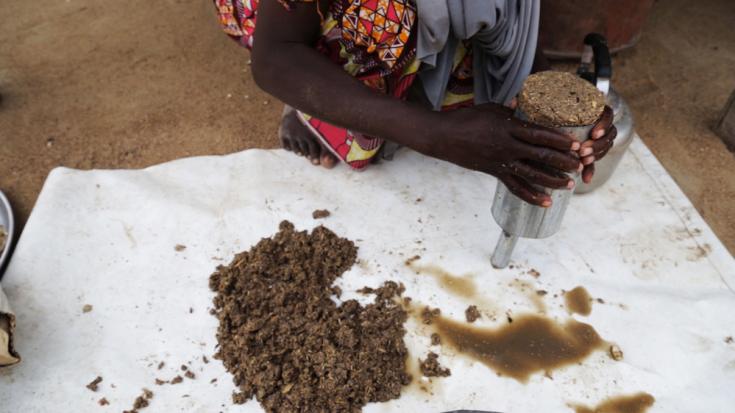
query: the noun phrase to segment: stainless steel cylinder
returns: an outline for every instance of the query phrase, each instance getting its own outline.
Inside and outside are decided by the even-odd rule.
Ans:
[[[553,189],[537,186],[536,188],[550,195],[553,204],[546,208],[529,204],[512,193],[502,182],[498,182],[492,208],[493,217],[503,231],[492,257],[492,264],[497,268],[504,268],[508,263],[518,237],[529,238],[545,238],[551,236],[559,230],[566,210],[573,191],[566,189]],[[570,135],[582,143],[587,139],[590,131],[594,125],[575,127],[562,127],[557,129]],[[570,175],[577,185],[581,182],[581,175],[576,172]],[[526,118],[522,112],[517,111],[516,116],[522,119]]]

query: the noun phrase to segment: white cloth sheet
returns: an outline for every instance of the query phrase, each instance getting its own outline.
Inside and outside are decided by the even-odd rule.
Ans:
[[[283,151],[251,150],[227,156],[183,159],[141,170],[82,171],[60,168],[51,172],[22,236],[2,285],[18,315],[16,345],[24,360],[17,366],[0,370],[0,412],[103,411],[96,401],[105,396],[110,411],[128,410],[144,386],[156,393],[147,412],[261,412],[254,400],[243,406],[231,406],[232,382],[219,361],[212,360],[217,322],[208,312],[212,297],[207,281],[214,268],[276,231],[279,221],[289,219],[300,229],[310,229],[321,223],[358,243],[360,263],[338,280],[346,298],[356,297],[355,289],[392,279],[406,284],[406,294],[423,303],[442,308],[444,314],[461,320],[470,301],[443,291],[433,277],[408,270],[403,260],[418,254],[422,262],[473,278],[488,305],[481,310],[501,315],[495,323],[485,316],[478,325],[492,326],[503,322],[506,310],[516,315],[537,311],[525,293],[507,285],[518,279],[550,292],[545,298],[549,316],[562,320],[568,317],[557,294],[581,284],[607,304],[595,304],[589,317],[574,316],[594,326],[603,338],[619,344],[625,359],[615,363],[604,353],[595,353],[581,363],[553,372],[553,380],[536,373],[526,385],[497,375],[488,368],[445,349],[439,360],[453,371],[450,377],[434,381],[431,395],[412,387],[398,400],[366,406],[365,412],[437,412],[463,408],[519,413],[572,412],[567,403],[593,404],[609,396],[645,391],[657,398],[652,413],[731,413],[735,405],[735,344],[726,344],[726,337],[735,335],[735,261],[646,147],[636,138],[613,179],[595,193],[573,198],[561,231],[548,240],[521,240],[514,253],[514,269],[494,270],[488,261],[500,230],[489,213],[496,180],[405,150],[393,161],[357,174],[342,167],[330,171],[310,166],[305,160]],[[406,341],[413,358],[425,355],[429,342],[415,322],[409,320]],[[154,378],[169,379],[181,373],[178,366],[189,361],[198,378],[177,385],[155,386]],[[333,214],[325,220],[311,219],[313,209],[328,208]],[[84,386],[98,375],[104,378],[95,394]],[[537,279],[525,273],[532,268],[542,273]],[[82,313],[85,303],[94,306],[92,312]],[[187,248],[176,252],[177,243]]]

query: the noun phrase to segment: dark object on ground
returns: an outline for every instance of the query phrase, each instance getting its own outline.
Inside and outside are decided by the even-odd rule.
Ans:
[[[97,376],[93,381],[86,385],[86,389],[87,388],[92,391],[95,392],[98,390],[98,386],[103,380],[103,378],[99,376]]]
[[[440,335],[436,333],[432,333],[431,336],[431,344],[434,345],[440,345],[441,343],[441,339]]]
[[[142,395],[138,396],[134,402],[132,410],[127,411],[123,411],[123,413],[137,413],[141,409],[148,407],[150,403],[149,402],[153,397],[153,392],[149,390],[144,388]]]
[[[338,307],[332,299],[332,282],[355,263],[357,249],[351,241],[340,238],[324,227],[318,227],[310,233],[295,231],[292,224],[284,221],[274,238],[263,239],[249,251],[238,254],[228,267],[221,266],[210,278],[210,287],[217,293],[213,303],[220,322],[217,335],[220,350],[214,357],[221,360],[241,390],[232,396],[235,403],[243,403],[255,396],[267,412],[286,411],[357,412],[365,403],[387,401],[399,397],[402,387],[410,383],[411,377],[404,371],[408,354],[404,341],[406,313],[389,295],[388,291],[399,292],[402,286],[390,282],[375,291],[375,303],[362,307],[356,300],[348,300]]]
[[[329,211],[325,209],[320,209],[322,210],[317,210],[313,211],[312,215],[313,219],[320,219],[328,217],[331,215],[330,211]]]
[[[429,352],[426,359],[424,360],[419,359],[421,373],[426,377],[445,377],[451,375],[451,371],[447,368],[441,366],[438,361],[438,354],[431,352]]]
[[[733,91],[715,128],[715,132],[724,142],[730,151],[735,152],[735,91]]]
[[[99,399],[98,403],[100,406],[104,406],[109,405],[109,401],[106,398],[102,397],[104,398]]]
[[[467,322],[472,323],[478,319],[482,317],[476,305],[471,305],[466,309],[465,314]]]

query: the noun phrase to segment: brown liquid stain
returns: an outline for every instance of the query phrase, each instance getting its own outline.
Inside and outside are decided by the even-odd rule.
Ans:
[[[574,313],[586,316],[590,314],[592,310],[592,298],[584,287],[578,286],[573,289],[573,290],[566,292],[564,296],[567,309],[570,313],[574,314]]]
[[[411,262],[408,266],[418,273],[430,275],[434,278],[441,287],[458,296],[466,298],[474,298],[477,294],[477,288],[474,281],[466,276],[456,276],[439,267],[432,265],[418,265]]]
[[[573,405],[576,413],[644,413],[654,404],[655,398],[650,394],[641,392],[633,395],[625,396],[617,396],[606,400],[594,408],[590,408],[585,406]]]
[[[433,326],[441,337],[442,345],[449,345],[458,352],[481,362],[501,375],[508,376],[525,383],[531,375],[538,372],[545,372],[581,361],[596,350],[607,348],[607,343],[601,339],[592,326],[571,319],[562,325],[549,318],[533,314],[528,314],[514,318],[512,323],[494,329],[478,328],[442,317],[434,319]]]

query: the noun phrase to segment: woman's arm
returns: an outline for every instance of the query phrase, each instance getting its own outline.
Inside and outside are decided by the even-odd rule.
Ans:
[[[570,137],[549,129],[525,123],[511,116],[510,112],[497,105],[485,105],[445,113],[432,111],[417,105],[377,93],[350,76],[342,69],[317,52],[314,47],[320,32],[320,20],[315,3],[298,3],[289,12],[274,0],[262,0],[259,5],[257,26],[252,56],[254,78],[259,87],[292,106],[325,121],[362,133],[387,139],[409,147],[424,154],[496,176],[518,195],[532,203],[547,206],[551,204],[550,198],[532,187],[529,183],[555,188],[571,187],[572,181],[534,166],[533,161],[563,171],[581,170],[581,163],[568,151],[579,149],[579,143]]]

